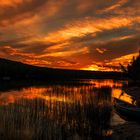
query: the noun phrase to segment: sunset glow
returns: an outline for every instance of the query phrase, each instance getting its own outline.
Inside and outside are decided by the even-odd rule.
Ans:
[[[90,85],[86,86],[74,87],[65,86],[63,88],[60,86],[56,86],[40,87],[36,87],[24,88],[21,90],[20,91],[20,95],[16,90],[4,92],[0,92],[0,106],[4,105],[8,105],[17,101],[23,99],[33,100],[38,98],[46,101],[46,103],[50,102],[54,102],[54,103],[58,102],[62,103],[65,102],[70,104],[75,102],[77,101],[82,103],[80,104],[86,103],[88,97],[93,96],[94,90],[92,89],[96,88],[107,87],[113,88],[113,98],[114,97],[118,98],[120,96],[121,92],[122,91],[118,89],[114,89],[115,88],[122,87],[122,85],[121,81],[114,82],[113,80],[94,80],[86,81],[86,80],[82,82]],[[56,89],[58,93],[53,93],[55,88],[55,91]],[[63,94],[63,90],[65,91]],[[84,94],[81,93],[84,92]]]
[[[139,0],[132,1],[126,0],[111,0],[107,3],[102,0],[99,1],[95,0],[70,0],[72,1],[64,0],[59,1],[51,0],[50,1],[44,0],[1,0],[0,5],[0,57],[8,59],[22,62],[33,65],[57,68],[74,69],[100,71],[120,71],[120,61],[123,65],[127,65],[131,60],[133,56],[136,56],[140,48],[140,12],[139,8],[140,4]]]

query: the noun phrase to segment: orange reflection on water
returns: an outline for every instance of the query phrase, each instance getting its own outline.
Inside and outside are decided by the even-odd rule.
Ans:
[[[92,89],[98,88],[96,89],[103,87],[109,87],[113,89],[122,87],[122,82],[120,81],[106,80],[85,80],[81,82],[86,84],[87,85],[73,86],[61,86],[61,85],[42,87],[36,87],[24,88],[21,90],[14,91],[0,92],[0,105],[7,105],[11,103],[13,103],[18,100],[25,99],[27,99],[32,100],[37,98],[42,99],[46,101],[55,102],[60,102],[75,103],[79,103],[82,105],[87,103],[92,96],[94,96],[94,90]],[[116,89],[114,90],[113,91],[113,96],[117,97],[117,99],[120,95],[122,90]],[[131,102],[129,98],[127,96],[123,96],[120,98],[126,98],[127,101]]]
[[[122,81],[116,81],[109,79],[111,80],[90,80],[90,82],[89,83],[94,85],[96,88],[107,87],[107,86],[112,88],[116,88],[120,87],[118,88],[122,87],[123,83]]]
[[[18,91],[10,91],[2,93],[0,93],[0,105],[7,105],[11,103],[13,103],[19,100],[23,99],[27,99],[32,100],[37,98],[42,99],[46,101],[55,102],[65,102],[70,103],[79,102],[81,104],[86,103],[86,101],[89,95],[86,93],[91,93],[92,91],[93,86],[79,87],[65,87],[57,86],[53,87],[49,86],[51,87],[37,87],[23,88],[22,90]]]
[[[0,116],[0,128],[6,131],[7,129],[2,127],[8,125],[10,131],[8,131],[8,136],[17,134],[20,129],[21,135],[25,135],[24,130],[28,129],[28,133],[27,138],[32,136],[37,137],[36,135],[42,136],[41,134],[45,131],[45,139],[49,138],[47,136],[51,137],[55,137],[56,140],[59,135],[55,135],[56,133],[60,135],[58,139],[64,134],[70,134],[74,135],[76,134],[80,137],[77,139],[81,139],[81,137],[87,137],[87,130],[89,137],[93,137],[91,134],[95,133],[99,135],[108,135],[108,132],[110,129],[111,116],[112,112],[111,88],[96,88],[94,84],[90,84],[88,85],[69,86],[55,85],[43,87],[36,87],[24,88],[20,90],[15,91],[1,92],[0,95],[0,114],[4,114]]]
[[[131,104],[134,104],[134,100],[133,100],[132,96],[131,96],[124,92],[120,89],[113,89],[112,91],[112,95],[113,97],[121,100]]]
[[[66,99],[60,96],[59,97],[57,96],[53,96],[43,95],[42,93],[46,92],[46,88],[37,88],[33,87],[35,88],[31,87],[33,88],[24,89],[18,93],[18,91],[11,91],[4,93],[0,95],[0,105],[8,105],[8,104],[16,102],[17,100],[26,99],[32,100],[37,98],[46,100],[47,102],[47,100],[56,101],[66,101]]]

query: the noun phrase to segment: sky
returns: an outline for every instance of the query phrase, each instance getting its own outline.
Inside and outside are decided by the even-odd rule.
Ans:
[[[0,0],[0,57],[25,63],[34,65],[54,68],[77,69],[87,70],[116,71],[120,70],[119,63],[126,65],[131,61],[133,56],[136,56],[140,48],[140,0],[71,0]]]

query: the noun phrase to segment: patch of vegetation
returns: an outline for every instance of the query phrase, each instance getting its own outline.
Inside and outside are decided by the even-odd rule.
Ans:
[[[140,79],[140,52],[139,50],[139,55],[137,57],[133,57],[132,61],[126,66],[128,67],[124,67],[122,64],[121,67],[124,73],[126,73],[129,77],[130,78],[135,81],[139,81]]]

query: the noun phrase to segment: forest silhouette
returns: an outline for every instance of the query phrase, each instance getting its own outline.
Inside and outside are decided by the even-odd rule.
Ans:
[[[37,80],[41,80],[58,79],[63,79],[61,80],[70,79],[121,79],[124,77],[123,73],[119,72],[108,72],[94,71],[76,70],[59,69],[43,67],[35,66],[26,64],[19,62],[9,60],[0,58],[0,80],[21,80],[21,79],[25,80],[30,79]]]

